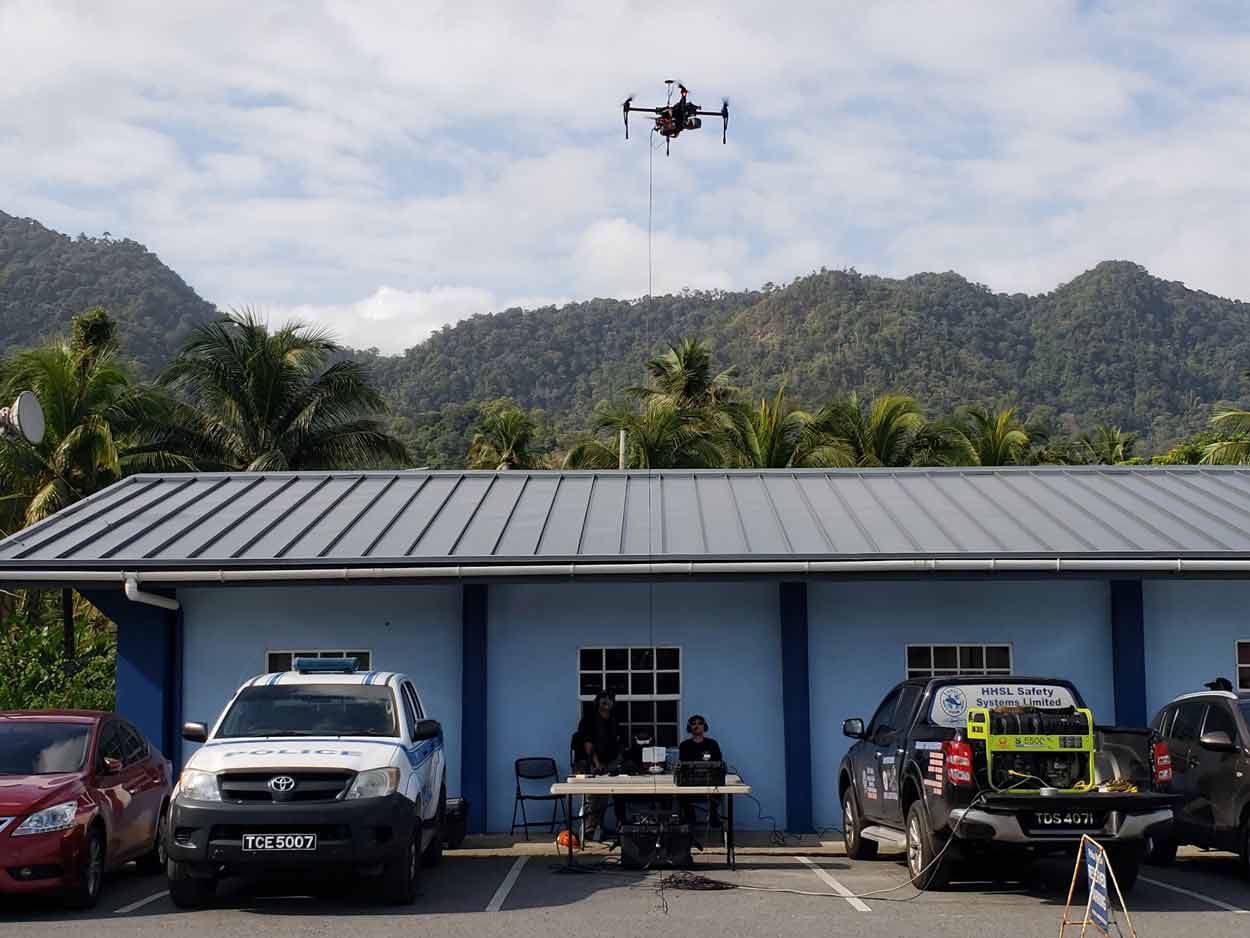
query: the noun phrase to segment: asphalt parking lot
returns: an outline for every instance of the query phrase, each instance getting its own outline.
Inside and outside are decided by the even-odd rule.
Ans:
[[[658,872],[629,873],[591,856],[582,861],[599,869],[581,875],[556,872],[562,859],[553,851],[518,856],[509,851],[448,853],[439,869],[424,871],[421,897],[411,907],[389,908],[375,904],[365,888],[339,881],[310,889],[308,884],[225,882],[215,907],[187,912],[175,910],[164,891],[164,879],[124,870],[109,878],[99,907],[91,912],[66,911],[53,901],[9,900],[0,905],[0,928],[6,936],[51,935],[89,929],[91,935],[137,938],[184,935],[245,936],[331,935],[382,936],[409,934],[415,926],[436,934],[548,938],[552,931],[633,938],[642,932],[690,934],[701,932],[726,938],[802,934],[836,925],[837,935],[885,937],[898,935],[965,936],[969,934],[1052,937],[1057,934],[1071,870],[1056,865],[1040,865],[1030,883],[960,884],[946,892],[918,894],[909,886],[901,857],[856,864],[843,857],[741,851],[735,873],[711,862],[697,863],[694,872],[739,889],[677,889]],[[1185,851],[1174,868],[1148,868],[1127,901],[1138,935],[1245,936],[1250,928],[1250,884],[1241,878],[1232,855]],[[894,891],[865,899],[842,898],[881,890]]]

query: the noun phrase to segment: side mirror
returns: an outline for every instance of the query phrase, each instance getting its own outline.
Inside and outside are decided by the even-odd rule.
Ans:
[[[122,760],[105,756],[102,761],[102,774],[107,775],[114,775],[120,773],[123,768]]]
[[[208,729],[206,724],[197,722],[185,722],[182,731],[182,738],[188,742],[202,743],[206,741],[208,733]]]
[[[414,741],[423,741],[440,737],[442,733],[440,721],[429,719],[418,720],[413,730],[413,735]]]
[[[844,720],[842,727],[843,734],[848,737],[854,739],[863,739],[865,736],[865,729],[863,720],[858,718]]]
[[[1202,747],[1213,752],[1223,752],[1227,753],[1236,752],[1237,748],[1226,731],[1214,731],[1203,734],[1200,738],[1199,742]]]

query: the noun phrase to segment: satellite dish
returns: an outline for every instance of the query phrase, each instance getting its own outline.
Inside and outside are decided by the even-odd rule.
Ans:
[[[41,405],[35,394],[29,391],[22,391],[11,406],[0,408],[0,434],[11,434],[20,436],[33,445],[37,445],[42,441],[45,431],[45,420]]]

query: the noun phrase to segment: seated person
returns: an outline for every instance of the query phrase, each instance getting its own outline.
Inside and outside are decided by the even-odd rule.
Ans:
[[[653,733],[651,727],[639,725],[635,728],[632,737],[632,744],[625,752],[622,764],[624,772],[628,774],[648,774],[648,766],[644,759],[644,750],[653,746]]]
[[[681,762],[724,762],[722,752],[716,740],[706,735],[709,726],[705,718],[700,714],[694,714],[688,720],[687,727],[690,737],[680,743],[679,752]],[[709,827],[717,828],[721,826],[719,807],[719,799],[707,798]],[[683,810],[687,823],[694,825],[694,813],[695,805],[704,802],[704,798],[694,797],[682,798]]]

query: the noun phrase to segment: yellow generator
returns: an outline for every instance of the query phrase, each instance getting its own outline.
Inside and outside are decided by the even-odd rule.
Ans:
[[[984,745],[989,785],[996,790],[1010,790],[1022,793],[1036,793],[1042,789],[1056,789],[1062,791],[1087,791],[1094,783],[1095,731],[1091,710],[1066,708],[1060,712],[1031,707],[994,708],[970,708],[967,717],[967,737],[971,743]]]

